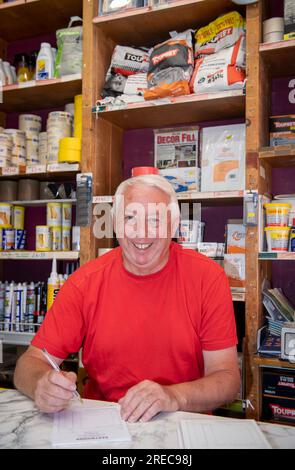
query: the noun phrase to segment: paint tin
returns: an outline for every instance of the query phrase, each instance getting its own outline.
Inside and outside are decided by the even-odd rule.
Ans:
[[[26,245],[26,232],[25,230],[17,229],[15,231],[15,250],[24,250]]]
[[[2,244],[3,250],[7,251],[16,249],[15,248],[15,230],[13,229],[3,229],[2,234]]]
[[[71,229],[66,227],[65,229],[63,226],[62,231],[62,251],[70,251],[71,249]]]
[[[267,246],[268,252],[282,252],[288,251],[289,237],[290,231],[290,227],[266,227],[265,229],[267,242]]]
[[[51,251],[52,249],[52,234],[51,230],[49,226],[36,226],[36,251]]]
[[[23,231],[24,229],[24,222],[25,208],[22,206],[14,206],[13,215],[13,223],[14,229]]]
[[[63,203],[62,206],[62,226],[65,228],[71,227],[72,223],[72,204],[68,203]]]
[[[60,227],[51,227],[52,237],[52,251],[61,251],[62,247],[62,228]]]
[[[12,220],[13,208],[12,204],[4,203],[0,203],[0,228],[12,228]]]
[[[62,225],[62,204],[53,202],[47,204],[47,225],[50,227],[61,227]]]

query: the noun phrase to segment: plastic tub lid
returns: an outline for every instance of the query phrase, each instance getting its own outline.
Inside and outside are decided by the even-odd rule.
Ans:
[[[270,227],[265,227],[265,231],[279,231],[277,230],[290,231],[291,229],[291,228],[287,226],[268,226]]]
[[[159,173],[159,172],[158,168],[154,167],[144,166],[146,167],[136,167],[132,168],[132,177],[134,177],[143,175],[147,175],[151,174],[158,175]]]
[[[292,207],[290,203],[280,203],[275,202],[271,203],[265,203],[264,206],[266,208],[271,208],[275,206],[277,207],[286,208],[290,208]]]

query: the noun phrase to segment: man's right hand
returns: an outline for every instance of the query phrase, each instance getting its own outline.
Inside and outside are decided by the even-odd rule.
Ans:
[[[51,370],[42,375],[42,376],[37,382],[34,397],[35,402],[40,411],[48,413],[52,413],[60,411],[66,408],[69,402],[73,397],[73,393],[76,389],[76,383],[77,377],[74,372],[58,372],[54,370]]]

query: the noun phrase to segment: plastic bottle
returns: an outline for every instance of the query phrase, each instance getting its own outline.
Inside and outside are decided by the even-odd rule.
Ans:
[[[0,86],[2,86],[2,87],[6,85],[6,76],[3,63],[2,59],[0,59]]]
[[[53,260],[52,265],[52,269],[47,285],[47,312],[51,307],[60,288],[60,284],[59,277],[57,273],[56,263],[56,259],[54,257]]]
[[[13,83],[15,84],[17,83],[17,79],[16,70],[15,66],[13,66],[11,65],[10,67],[13,79]]]
[[[10,66],[10,63],[6,61],[3,61],[4,73],[5,71],[6,79],[6,85],[10,85],[13,84],[13,79],[14,81],[12,74]]]
[[[44,80],[53,78],[54,61],[50,43],[41,43],[41,48],[38,55],[37,59],[36,68],[36,80]]]

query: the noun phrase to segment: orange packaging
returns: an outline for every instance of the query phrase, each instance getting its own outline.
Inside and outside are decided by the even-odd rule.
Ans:
[[[230,254],[245,253],[245,243],[246,227],[242,224],[227,224],[227,253]]]

